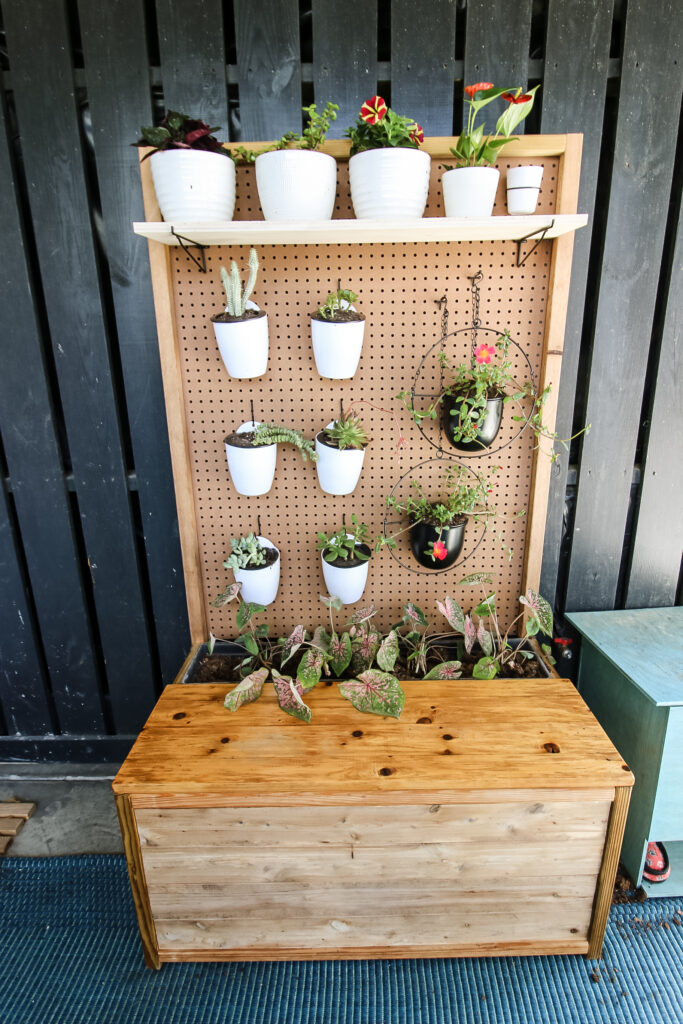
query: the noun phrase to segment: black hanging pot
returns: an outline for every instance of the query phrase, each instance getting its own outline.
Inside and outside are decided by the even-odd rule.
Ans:
[[[442,405],[442,425],[451,445],[459,451],[475,453],[480,452],[490,447],[497,435],[501,426],[503,407],[503,396],[501,395],[486,399],[486,410],[479,423],[475,439],[469,441],[462,439],[456,441],[455,436],[458,431],[462,407],[465,397],[461,394],[443,396]]]
[[[417,562],[425,568],[436,570],[448,568],[454,564],[460,553],[463,545],[465,528],[468,519],[463,515],[456,524],[445,527],[440,527],[424,522],[414,523],[410,529],[410,540],[412,552]],[[445,555],[442,557],[432,556],[434,545],[439,542],[445,549]],[[441,553],[444,549],[438,548]]]

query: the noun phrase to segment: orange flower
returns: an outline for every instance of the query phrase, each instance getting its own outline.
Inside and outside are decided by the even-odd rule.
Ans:
[[[420,144],[424,142],[424,132],[422,128],[419,124],[415,123],[410,133],[410,139],[414,142]]]
[[[485,91],[493,88],[493,83],[487,82],[480,82],[473,85],[463,87],[465,92],[470,98],[473,98],[476,92]]]
[[[375,95],[361,105],[360,116],[368,124],[373,125],[381,121],[385,117],[387,110],[386,102],[379,96]]]
[[[495,349],[493,345],[481,344],[475,349],[475,358],[478,364],[489,364],[492,358],[495,354]]]
[[[447,555],[447,549],[445,545],[442,541],[435,541],[433,545],[433,549],[432,553],[434,558],[441,560],[445,559]]]

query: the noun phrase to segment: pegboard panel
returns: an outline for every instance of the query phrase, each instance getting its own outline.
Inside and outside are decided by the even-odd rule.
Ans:
[[[385,499],[408,469],[436,455],[395,395],[410,388],[423,355],[441,336],[440,296],[448,296],[450,332],[471,324],[470,276],[482,270],[480,315],[482,326],[508,330],[527,354],[537,380],[542,365],[552,243],[543,241],[520,269],[516,267],[516,247],[512,242],[475,243],[260,246],[260,272],[253,298],[269,314],[270,357],[266,375],[246,382],[230,378],[220,358],[209,316],[225,308],[219,268],[233,259],[246,271],[248,246],[207,249],[207,274],[200,273],[180,249],[171,250],[171,279],[207,626],[218,637],[234,636],[234,605],[218,610],[210,604],[233,577],[222,565],[230,550],[229,537],[256,531],[259,514],[262,532],[281,549],[281,580],[278,598],[262,617],[274,635],[284,635],[300,622],[311,629],[325,618],[319,595],[326,593],[315,535],[340,529],[343,515],[355,512],[375,536],[382,530],[386,512]],[[517,514],[529,505],[534,443],[529,429],[512,444],[493,455],[460,460],[477,473],[498,466],[491,499],[504,514],[470,557],[465,558],[479,538],[480,527],[469,523],[461,561],[445,573],[419,574],[406,569],[386,550],[372,557],[365,595],[357,607],[375,603],[384,629],[399,619],[404,602],[415,600],[440,629],[435,602],[450,594],[469,608],[480,596],[457,586],[463,574],[490,570],[495,576],[502,624],[518,615],[525,556],[526,518]],[[229,478],[223,438],[249,417],[252,399],[256,419],[298,428],[310,439],[351,402],[368,401],[390,413],[359,405],[357,411],[372,438],[357,489],[351,496],[335,497],[322,493],[314,466],[291,448],[280,446],[273,490],[266,496],[251,499],[236,494]],[[360,295],[356,307],[367,316],[363,352],[356,377],[349,381],[329,381],[318,377],[312,352],[309,315],[339,281]],[[501,178],[494,214],[506,213],[504,187],[506,166],[543,161],[545,168],[538,213],[556,211],[559,158],[500,160]],[[261,215],[252,168],[239,168],[236,219],[259,219]],[[433,160],[428,216],[443,215],[440,160]],[[346,162],[340,161],[336,217],[352,217]],[[437,461],[415,474],[427,488],[439,485],[441,466]],[[452,357],[468,358],[470,335],[462,334]],[[408,443],[397,454],[393,413]],[[501,436],[504,442],[517,429],[506,411]],[[411,562],[406,535],[400,540],[402,561]]]

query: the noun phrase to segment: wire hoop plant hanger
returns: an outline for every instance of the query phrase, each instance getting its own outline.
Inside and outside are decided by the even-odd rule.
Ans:
[[[430,347],[421,360],[414,378],[410,393],[411,406],[414,410],[416,399],[431,399],[437,402],[442,399],[446,391],[443,365],[440,363],[439,384],[439,393],[419,391],[420,381],[428,363],[436,351],[443,351],[447,342],[470,334],[471,361],[474,361],[479,335],[494,335],[497,340],[503,332],[494,328],[482,326],[479,317],[479,284],[483,277],[483,272],[479,271],[470,278],[472,297],[472,321],[471,326],[448,332],[448,319],[447,296],[437,300],[442,310],[442,334],[436,343]],[[438,444],[425,429],[422,421],[428,417],[414,417],[418,430],[429,445],[437,450],[439,459],[453,450],[457,451],[457,457],[470,458],[474,457],[491,456],[513,444],[519,437],[529,424],[534,413],[538,394],[533,367],[527,354],[518,342],[510,337],[509,342],[520,355],[526,366],[531,387],[527,395],[530,401],[530,407],[520,419],[519,427],[507,441],[494,447],[487,447],[482,444],[480,449],[469,451],[452,448],[444,448],[442,416],[438,415],[439,430]]]
[[[423,575],[432,576],[448,572],[472,557],[482,543],[488,529],[487,522],[484,522],[480,537],[469,551],[446,568],[434,569],[417,568],[415,562],[409,564],[404,561],[397,552],[396,548],[390,547],[390,554],[401,567],[409,571]],[[424,460],[407,470],[394,485],[388,497],[393,497],[404,481],[423,467],[436,463],[441,466],[445,465],[441,457],[437,457]],[[397,519],[389,519],[391,512],[387,508],[383,524],[383,532],[384,538],[389,538],[388,529],[393,526],[405,526],[405,518]],[[482,479],[478,473],[468,467],[462,467],[482,484]],[[457,460],[448,458],[450,463],[457,465]],[[484,505],[488,507],[488,502],[484,498]],[[481,517],[486,517],[486,513],[480,513]],[[406,526],[405,533],[410,528]]]

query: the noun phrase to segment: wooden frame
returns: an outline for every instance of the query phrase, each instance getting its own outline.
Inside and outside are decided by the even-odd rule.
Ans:
[[[198,527],[198,518],[181,363],[181,351],[176,320],[178,303],[174,301],[174,248],[149,239],[149,248],[177,505],[191,636],[193,644],[205,640],[211,627],[206,613],[210,605],[207,590],[214,582],[207,579]],[[555,386],[552,398],[546,405],[544,418],[549,430],[554,428],[557,390],[567,307],[573,236],[571,231],[541,245],[552,247],[546,288],[547,308],[545,317],[542,361],[539,376],[540,390],[552,381]],[[581,135],[526,137],[503,148],[500,158],[557,159],[555,213],[569,217],[576,213],[581,147]],[[534,455],[528,505],[526,538],[519,577],[522,591],[539,583],[550,472],[550,463]],[[141,165],[146,222],[154,235],[160,216],[152,183],[149,161]],[[434,160],[447,158],[453,139],[430,139],[424,146]],[[380,241],[382,234],[373,235],[376,225],[368,229],[362,222],[344,221],[344,225],[356,225],[357,241]],[[336,141],[326,145],[325,150],[342,160],[348,155],[348,142]],[[452,237],[472,240],[473,229],[459,227]],[[496,217],[507,232],[502,237],[510,237],[509,222],[517,218]],[[425,231],[431,223],[426,217],[420,224],[419,233]],[[438,218],[439,232],[448,219]]]

